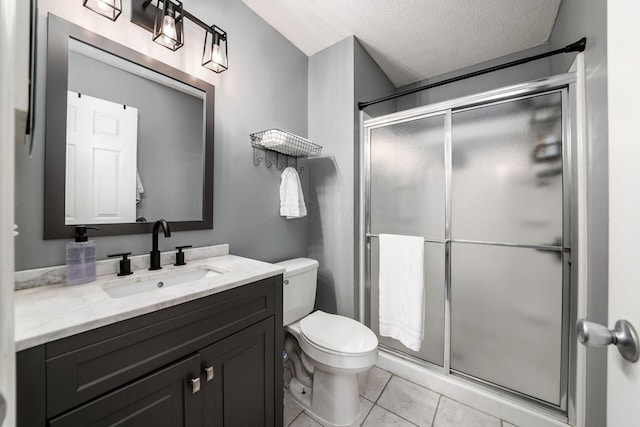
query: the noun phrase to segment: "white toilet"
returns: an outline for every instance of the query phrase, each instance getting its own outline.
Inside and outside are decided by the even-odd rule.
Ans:
[[[289,393],[313,417],[325,424],[336,426],[349,426],[356,422],[360,414],[359,396],[357,375],[370,369],[376,363],[378,340],[374,333],[364,325],[352,319],[319,311],[312,312],[316,293],[318,262],[307,258],[299,258],[277,263],[285,267],[283,298],[284,315],[283,322],[286,330],[285,347],[294,377],[289,384]]]

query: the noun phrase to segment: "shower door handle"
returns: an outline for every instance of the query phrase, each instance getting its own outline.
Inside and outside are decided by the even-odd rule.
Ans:
[[[623,358],[631,362],[637,362],[640,356],[640,348],[637,333],[631,324],[625,320],[618,320],[615,324],[614,330],[610,330],[605,326],[583,319],[579,319],[576,326],[578,339],[584,346],[606,346],[610,344],[615,344]]]

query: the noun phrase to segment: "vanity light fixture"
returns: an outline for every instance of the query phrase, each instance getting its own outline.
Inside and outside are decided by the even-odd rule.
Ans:
[[[153,37],[153,41],[173,51],[178,49],[183,46],[184,33],[183,30],[183,21],[184,15],[182,2],[175,0],[158,0],[155,13]]]
[[[215,25],[209,25],[187,11],[183,9],[182,2],[177,0],[157,0],[155,6],[153,0],[131,0],[132,9],[131,16],[131,22],[153,33],[153,40],[158,43],[174,51],[181,47],[184,42],[184,19],[188,20],[205,30],[205,41],[202,62],[203,66],[219,74],[228,69],[227,33]]]
[[[202,65],[207,68],[217,73],[220,73],[228,69],[227,33],[213,24],[208,31],[206,31]]]
[[[115,22],[120,15],[122,10],[121,0],[83,0],[83,6]]]

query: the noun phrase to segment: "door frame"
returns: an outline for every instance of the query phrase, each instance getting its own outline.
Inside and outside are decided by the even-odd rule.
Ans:
[[[26,76],[17,76],[18,69],[21,64],[22,55],[18,55],[18,47],[24,48],[25,40],[20,39],[19,26],[20,14],[25,15],[18,4],[21,0],[2,0],[0,4],[0,63],[10,65],[0,67],[0,391],[7,403],[7,411],[4,423],[0,421],[0,425],[11,426],[15,425],[15,361],[13,296],[14,290],[14,204],[16,116],[23,83],[27,80]]]

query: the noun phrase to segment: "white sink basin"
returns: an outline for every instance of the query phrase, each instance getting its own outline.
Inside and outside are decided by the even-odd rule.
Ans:
[[[179,285],[184,285],[223,274],[223,271],[216,270],[208,266],[198,266],[193,268],[164,271],[143,275],[145,276],[118,279],[105,283],[101,285],[102,289],[112,298],[119,298],[126,297],[156,290],[156,291]]]

